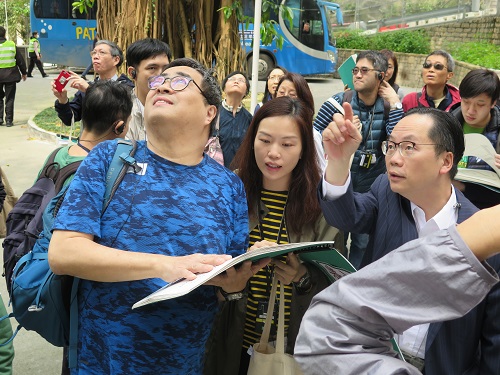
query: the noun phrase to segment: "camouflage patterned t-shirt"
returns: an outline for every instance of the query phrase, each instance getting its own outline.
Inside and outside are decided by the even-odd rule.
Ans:
[[[196,253],[228,253],[236,257],[247,249],[248,224],[246,199],[243,184],[237,176],[206,156],[197,166],[184,166],[167,161],[148,150],[144,142],[139,142],[135,158],[142,167],[142,173],[128,173],[120,185],[105,213],[101,218],[106,172],[116,148],[116,142],[104,142],[96,147],[83,162],[74,179],[54,225],[54,229],[74,231],[93,235],[96,241],[104,245],[124,250],[178,256]],[[131,305],[166,284],[162,279],[148,279],[139,281],[110,283],[81,280],[79,294],[79,327],[78,368],[72,374],[201,374],[204,349],[217,306],[215,287],[203,286],[183,297],[156,303],[132,311]]]

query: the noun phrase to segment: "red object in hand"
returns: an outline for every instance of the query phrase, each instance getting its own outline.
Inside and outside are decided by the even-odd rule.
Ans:
[[[68,72],[64,70],[62,70],[60,74],[58,76],[55,81],[55,85],[56,89],[58,92],[62,92],[63,88],[65,87],[68,82],[68,80],[71,76],[72,75]]]

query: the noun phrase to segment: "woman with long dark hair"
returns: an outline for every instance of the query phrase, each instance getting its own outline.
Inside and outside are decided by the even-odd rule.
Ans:
[[[401,101],[405,95],[405,94],[398,84],[396,82],[397,77],[398,73],[398,61],[396,56],[393,51],[385,49],[379,52],[386,57],[388,61],[388,68],[385,74],[384,79],[394,90],[398,95]]]
[[[243,182],[247,196],[249,212],[249,235],[250,245],[261,246],[296,242],[334,240],[343,248],[342,234],[335,228],[328,225],[323,217],[317,197],[317,187],[321,178],[314,145],[312,121],[313,112],[301,101],[287,97],[279,97],[268,102],[255,114],[246,136],[232,163]],[[262,268],[252,277],[240,277],[233,285],[233,290],[239,290],[237,299],[225,296],[227,301],[223,307],[214,331],[206,362],[205,374],[247,374],[250,356],[246,351],[259,341],[265,319],[262,314],[266,312],[273,274],[285,285],[285,316],[290,316],[285,321],[288,353],[292,353],[301,320],[313,296],[329,284],[320,270],[300,262],[298,255],[291,253]]]

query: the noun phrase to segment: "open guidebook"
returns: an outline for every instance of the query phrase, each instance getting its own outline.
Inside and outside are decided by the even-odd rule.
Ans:
[[[132,308],[135,308],[156,302],[182,296],[188,293],[229,268],[247,260],[251,260],[255,261],[264,258],[280,256],[290,252],[294,252],[299,255],[300,259],[304,262],[312,264],[320,269],[328,278],[332,282],[349,273],[356,271],[346,258],[341,255],[334,247],[334,241],[325,241],[323,242],[311,242],[295,243],[259,248],[235,257],[216,267],[210,272],[197,275],[196,279],[190,281],[183,279],[178,280],[169,284],[139,301],[134,304]]]
[[[134,304],[132,308],[137,308],[152,303],[179,297],[185,295],[226,270],[243,262],[249,260],[255,261],[264,258],[272,258],[281,256],[291,252],[297,253],[302,261],[313,265],[322,271],[331,283],[348,274],[357,271],[350,262],[335,249],[333,241],[324,241],[320,242],[310,242],[294,243],[260,248],[250,251],[231,259],[216,267],[210,272],[197,275],[196,279],[190,281],[183,279],[178,280],[165,286]],[[393,348],[402,360],[405,360],[395,340],[391,340]]]

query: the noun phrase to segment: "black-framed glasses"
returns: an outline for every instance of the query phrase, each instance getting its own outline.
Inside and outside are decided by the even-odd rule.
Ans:
[[[159,75],[157,76],[153,76],[148,79],[148,86],[150,90],[156,89],[165,83],[165,81],[170,81],[170,86],[172,90],[177,91],[183,91],[189,84],[191,81],[197,87],[203,96],[207,99],[205,94],[198,84],[191,77],[185,76],[180,76],[168,77],[164,75]]]
[[[362,75],[366,75],[368,72],[373,71],[379,71],[376,69],[371,69],[366,67],[362,67],[360,68],[356,67],[352,69],[352,73],[353,75],[357,75],[360,71]]]
[[[424,62],[422,66],[423,66],[424,69],[429,69],[432,67],[434,67],[434,69],[440,71],[444,69],[447,69],[448,71],[448,67],[443,64],[439,63],[435,63],[433,64],[428,62]]]
[[[412,155],[415,151],[417,146],[426,145],[430,145],[437,146],[437,144],[424,144],[420,143],[418,144],[414,142],[410,141],[403,141],[398,143],[391,141],[383,141],[381,146],[383,155],[391,156],[395,153],[397,149],[399,149],[400,155],[404,157],[408,157]]]

